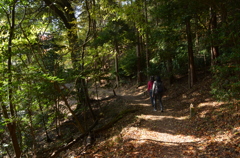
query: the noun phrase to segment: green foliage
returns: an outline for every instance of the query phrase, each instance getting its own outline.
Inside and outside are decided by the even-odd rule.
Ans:
[[[130,77],[136,76],[137,64],[137,59],[136,52],[133,50],[128,50],[121,58],[120,62],[119,60],[120,73],[119,71],[121,77],[122,76],[129,76],[127,77],[132,76]]]
[[[132,41],[134,36],[133,32],[132,31],[126,23],[126,22],[122,20],[118,20],[116,21],[110,21],[98,34],[98,36],[94,41],[92,45],[95,46],[102,46],[106,43],[108,42],[112,44],[114,47],[114,45],[116,41],[120,44],[121,41],[126,41],[124,42]]]
[[[164,62],[158,63],[153,63],[155,62],[151,63],[150,62],[150,66],[149,69],[147,73],[149,75],[155,75],[153,76],[158,75],[159,75],[163,77],[164,76],[166,75],[166,68],[164,64]]]
[[[239,100],[240,98],[240,91],[239,93],[240,85],[240,63],[239,46],[237,50],[237,48],[232,50],[232,52],[224,53],[220,58],[219,56],[218,62],[222,64],[215,65],[212,69],[212,71],[214,75],[214,79],[212,85],[212,92],[215,96],[217,98],[221,100],[225,100],[230,101],[233,99],[235,99]]]
[[[188,59],[188,55],[185,50],[185,53],[184,51],[180,51],[180,53],[176,54],[175,59],[174,57],[173,62],[174,74],[186,74],[188,70],[188,63],[186,62]]]
[[[6,121],[3,121],[2,117],[0,120],[0,134],[4,132],[6,129]]]

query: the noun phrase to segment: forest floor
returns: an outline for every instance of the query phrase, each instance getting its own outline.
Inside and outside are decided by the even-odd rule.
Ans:
[[[137,88],[133,86],[117,89],[116,92],[117,96],[108,100],[101,101],[102,110],[104,111],[104,117],[101,121],[108,122],[122,111],[132,109],[136,111],[127,114],[110,128],[102,132],[96,136],[92,145],[87,147],[80,146],[76,144],[66,152],[61,154],[64,157],[78,158],[82,157],[91,158],[93,157],[98,158],[106,157],[143,158],[155,157],[160,158],[220,158],[240,158],[240,114],[239,105],[216,101],[210,93],[211,76],[203,76],[195,86],[190,89],[186,88],[187,82],[186,77],[178,80],[172,85],[166,84],[168,89],[163,98],[164,112],[157,111],[153,111],[148,94],[146,92],[147,86],[142,86]],[[195,115],[190,118],[190,104],[194,104]]]

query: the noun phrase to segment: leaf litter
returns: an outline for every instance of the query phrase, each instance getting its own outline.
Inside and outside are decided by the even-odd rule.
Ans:
[[[186,83],[177,83],[174,85],[168,85],[168,90],[163,99],[163,103],[165,107],[165,111],[162,113],[159,111],[153,111],[148,96],[145,92],[146,86],[139,87],[133,91],[130,92],[125,89],[123,94],[119,89],[120,98],[122,101],[120,106],[133,106],[139,110],[135,113],[133,113],[129,116],[125,117],[115,124],[113,128],[102,134],[105,139],[100,141],[96,141],[93,146],[83,153],[76,151],[76,147],[71,149],[75,151],[74,157],[93,157],[97,158],[104,157],[116,157],[133,158],[146,157],[189,158],[193,157],[206,158],[227,158],[238,158],[240,154],[240,115],[239,108],[237,109],[229,103],[219,102],[216,101],[209,92],[210,82],[211,78],[207,77],[208,81],[200,82],[191,89],[187,89],[179,91],[177,90]],[[196,115],[192,118],[190,118],[189,106],[192,102],[196,110]],[[132,87],[128,89],[133,89]]]

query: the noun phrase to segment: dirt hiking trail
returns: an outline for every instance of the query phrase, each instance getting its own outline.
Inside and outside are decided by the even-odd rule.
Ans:
[[[134,126],[129,127],[122,132],[123,138],[127,143],[130,148],[136,152],[132,152],[136,154],[135,157],[173,157],[190,157],[196,155],[197,146],[205,139],[195,137],[190,134],[186,133],[187,132],[186,128],[188,128],[189,110],[182,107],[176,107],[176,104],[171,103],[171,99],[164,95],[163,99],[164,111],[165,112],[161,112],[158,106],[158,111],[153,111],[148,94],[146,94],[146,86],[138,88],[139,92],[134,93],[130,92],[122,97],[132,106],[137,106],[139,110]],[[134,155],[130,154],[129,157],[134,156]],[[181,104],[178,105],[181,106]]]
[[[115,90],[117,95],[114,99],[102,102],[103,105],[108,105],[111,109],[105,117],[110,119],[115,116],[120,112],[129,109],[135,109],[135,112],[126,115],[111,128],[101,134],[101,136],[97,137],[95,143],[89,148],[85,150],[75,148],[73,154],[76,158],[80,157],[95,158],[102,157],[147,158],[151,157],[162,158],[234,158],[240,158],[240,128],[239,124],[240,116],[239,109],[235,110],[236,106],[230,106],[230,104],[215,101],[209,93],[211,79],[206,77],[191,89],[187,89],[182,86],[185,81],[180,81],[175,85],[167,85],[168,90],[163,97],[164,112],[159,111],[153,111],[148,94],[146,92],[147,87],[143,86],[136,88],[129,87],[124,89]],[[194,104],[196,115],[192,118],[190,118],[190,104]]]

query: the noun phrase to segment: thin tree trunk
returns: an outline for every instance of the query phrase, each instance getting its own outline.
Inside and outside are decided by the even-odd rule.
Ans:
[[[146,52],[146,63],[147,75],[149,71],[149,59],[150,61],[149,54],[148,45],[149,33],[148,24],[148,20],[147,5],[147,1],[145,1],[145,18],[146,28],[147,26],[146,31],[146,44],[145,48]],[[146,77],[149,78],[149,76]]]
[[[84,64],[85,48],[88,41],[90,37],[91,19],[89,10],[89,6],[90,2],[86,0],[85,1],[85,8],[87,12],[88,24],[89,24],[88,29],[85,40],[84,41],[82,45],[82,49],[80,50],[77,42],[78,40],[76,28],[76,24],[75,22],[77,21],[74,14],[75,13],[69,1],[62,0],[63,4],[61,9],[58,9],[52,1],[48,0],[44,0],[44,1],[61,19],[65,26],[68,30],[68,37],[69,43],[71,50],[71,59],[73,64],[73,68],[78,72],[84,72]],[[88,90],[85,79],[79,77],[76,81],[76,88],[78,91],[78,107],[76,108],[80,108],[79,106],[84,104],[88,106],[91,112],[94,119],[95,119],[95,117],[92,110],[89,99]],[[80,52],[82,53],[80,55],[79,51]],[[79,64],[80,62],[81,60],[81,64]]]
[[[84,63],[85,49],[87,45],[88,41],[90,37],[91,28],[92,24],[91,14],[89,10],[89,3],[90,5],[89,1],[85,0],[87,14],[88,20],[88,29],[86,37],[82,46],[82,56],[81,61],[82,59],[81,71],[83,72],[85,68],[84,67]],[[92,108],[90,102],[88,90],[87,84],[85,79],[80,80],[82,81],[82,87],[84,91],[83,92],[85,93],[83,93],[85,97],[85,103],[88,107],[91,113],[94,120],[96,120],[96,116],[95,116]]]
[[[32,99],[30,95],[30,92],[28,96],[29,99],[27,103],[28,107],[27,105],[27,111],[30,122],[30,131],[32,138],[33,142],[32,149],[33,157],[35,157],[37,152],[36,151],[36,144],[37,146],[36,140],[36,136],[34,131],[33,122],[33,114],[31,109],[31,105]],[[28,82],[29,85],[31,85],[31,82]]]
[[[60,124],[60,120],[59,113],[60,113],[59,108],[59,97],[57,97],[57,99],[55,101],[55,105],[56,111],[55,112],[56,116],[55,120],[56,118],[55,126],[56,124],[56,132],[58,136],[56,137],[60,138],[61,136]]]
[[[85,131],[82,125],[78,119],[76,115],[72,109],[71,108],[71,107],[68,102],[65,96],[63,95],[58,83],[56,83],[54,84],[55,88],[60,95],[65,104],[71,113],[75,120],[77,124],[77,128],[78,128],[80,132],[84,133]]]
[[[11,18],[9,34],[8,47],[8,99],[10,110],[11,119],[15,117],[15,114],[13,102],[13,94],[12,75],[12,42],[14,34],[15,26],[15,14],[16,0],[13,2],[12,9],[9,5],[12,14],[10,18],[10,15],[7,15],[10,20]],[[16,124],[15,119],[12,119],[12,121],[7,123],[7,127],[9,131],[12,141],[15,153],[17,158],[20,158],[21,156],[21,148],[20,148],[17,136]],[[5,105],[3,105],[2,108],[3,108],[4,118],[6,118],[6,120],[8,120],[10,119],[8,113],[7,114],[7,109]]]
[[[211,64],[214,65],[217,63],[216,60],[219,55],[219,48],[216,41],[216,36],[215,32],[216,34],[217,24],[217,16],[215,10],[212,8],[210,8],[211,12],[211,32],[212,36],[211,45]]]
[[[138,30],[137,32],[137,40],[136,47],[137,61],[137,78],[138,86],[141,85],[142,80],[141,77],[141,52],[140,37]]]
[[[188,57],[189,73],[189,88],[190,88],[194,85],[197,80],[195,70],[194,60],[193,51],[193,47],[191,31],[191,24],[190,20],[191,18],[189,17],[187,18],[186,19],[186,30],[188,45]]]
[[[47,142],[51,142],[51,138],[49,136],[48,131],[46,125],[45,116],[44,115],[43,108],[42,108],[40,100],[38,98],[38,102],[40,110],[41,111],[43,124],[46,135],[46,138]]]
[[[116,78],[116,85],[118,88],[120,79],[119,76],[119,70],[118,55],[120,54],[118,46],[118,43],[116,39],[115,40],[115,48],[116,52],[115,57],[115,64]]]

